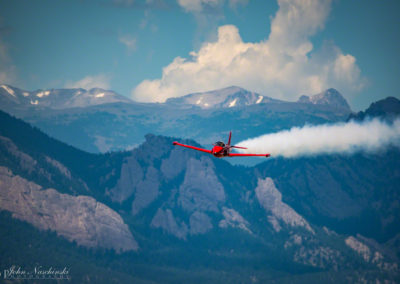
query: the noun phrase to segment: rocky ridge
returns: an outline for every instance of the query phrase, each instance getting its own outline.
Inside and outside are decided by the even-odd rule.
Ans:
[[[307,96],[303,95],[299,98],[298,102],[302,103],[318,105],[325,105],[333,107],[337,109],[342,109],[346,111],[351,112],[351,109],[345,98],[335,89],[331,88],[312,96]]]

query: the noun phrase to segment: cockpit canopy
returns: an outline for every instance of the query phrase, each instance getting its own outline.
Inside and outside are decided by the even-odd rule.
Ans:
[[[215,143],[216,146],[225,147],[225,144],[223,142],[219,141]]]

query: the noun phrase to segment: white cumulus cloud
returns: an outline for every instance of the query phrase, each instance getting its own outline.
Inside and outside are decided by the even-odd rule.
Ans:
[[[323,28],[330,11],[331,0],[278,0],[279,8],[271,23],[271,32],[266,40],[253,43],[243,41],[236,26],[228,25],[219,27],[217,40],[212,42],[204,42],[198,51],[191,52],[189,58],[176,57],[171,63],[163,68],[162,77],[154,80],[145,80],[132,90],[132,96],[135,100],[151,102],[162,102],[171,97],[179,97],[189,93],[221,88],[233,85],[237,85],[267,95],[277,98],[293,100],[300,94],[314,94],[320,92],[329,87],[334,87],[347,94],[354,94],[362,88],[365,80],[361,77],[360,70],[356,63],[356,58],[350,54],[345,54],[331,42],[326,42],[320,50],[315,50],[310,38]],[[216,0],[212,1],[198,0],[199,1],[181,0],[180,4],[194,11],[205,4],[220,3]]]
[[[90,89],[95,88],[110,89],[110,77],[104,74],[98,74],[100,75],[88,76],[87,76],[80,80],[73,82],[74,81],[69,81],[63,86],[66,88],[81,88],[89,90]]]

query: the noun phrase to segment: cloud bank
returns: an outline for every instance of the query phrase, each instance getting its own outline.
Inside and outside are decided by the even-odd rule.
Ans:
[[[287,158],[327,154],[340,154],[338,153],[350,154],[361,151],[368,152],[375,152],[381,150],[390,145],[396,146],[400,147],[400,119],[396,120],[391,124],[375,119],[361,123],[351,121],[347,123],[343,123],[331,125],[307,126],[300,128],[294,127],[289,130],[265,135],[255,138],[243,141],[236,145],[249,148],[246,150],[242,152],[269,153],[274,157],[282,156]]]
[[[178,5],[182,7],[186,12],[195,13],[200,13],[209,10],[209,9],[222,8],[226,1],[228,3],[230,7],[230,8],[235,9],[239,6],[247,5],[248,1],[249,0],[227,0],[229,1],[221,0],[177,0]]]
[[[16,77],[17,72],[16,67],[12,62],[11,58],[9,54],[7,45],[6,45],[0,37],[0,83],[13,84],[16,82]]]
[[[238,28],[232,25],[219,26],[217,40],[213,42],[205,42],[197,52],[190,52],[190,58],[176,57],[170,64],[163,68],[162,77],[154,80],[145,80],[132,90],[132,98],[139,101],[154,102],[162,102],[171,97],[178,97],[190,93],[221,88],[232,85],[237,85],[256,92],[277,98],[291,100],[296,99],[299,94],[313,94],[318,93],[329,87],[334,87],[347,94],[353,94],[362,89],[365,81],[361,76],[355,57],[349,54],[345,54],[331,42],[326,42],[321,49],[315,51],[310,38],[323,28],[330,12],[331,0],[278,0],[279,8],[271,23],[271,32],[266,40],[254,43],[242,41]],[[221,1],[182,1],[180,4],[185,6],[188,11],[202,10],[205,2],[208,6],[217,4]]]
[[[110,89],[110,77],[106,75],[102,74],[98,74],[100,75],[88,76],[87,76],[82,79],[75,82],[71,81],[69,81],[63,86],[66,88],[82,88],[88,90],[94,88]]]
[[[208,7],[211,8],[222,6],[222,5],[224,1],[222,0],[177,0],[177,2],[185,11],[194,13],[199,12],[201,12]]]

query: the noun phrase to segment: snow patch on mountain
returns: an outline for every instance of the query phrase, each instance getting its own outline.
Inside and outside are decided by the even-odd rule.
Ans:
[[[94,96],[97,98],[101,98],[105,96],[105,93],[99,93]]]
[[[1,87],[5,90],[11,95],[15,97],[16,97],[15,94],[14,90],[10,88],[6,85],[1,85]]]
[[[234,100],[229,103],[229,107],[234,107],[236,105],[237,99],[236,97]]]
[[[40,98],[47,96],[51,95],[50,94],[50,91],[43,91],[36,94],[36,96]]]

